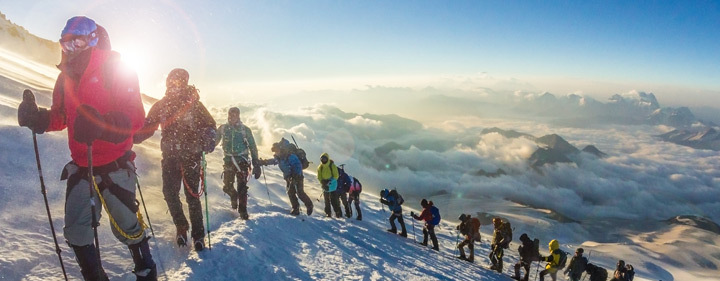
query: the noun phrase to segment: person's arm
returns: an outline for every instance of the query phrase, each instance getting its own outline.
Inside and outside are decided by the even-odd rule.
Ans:
[[[321,165],[318,165],[317,172],[317,177],[318,181],[320,181],[322,183],[324,179],[322,177],[322,170],[323,164],[319,164]]]
[[[220,144],[224,136],[226,126],[224,124],[219,127],[215,138],[215,142],[216,146]],[[252,159],[256,159],[258,158],[254,158]]]
[[[154,133],[158,128],[165,114],[166,103],[163,98],[152,106],[147,115],[144,121],[144,126],[137,131],[133,137],[133,143],[138,144],[153,136]]]
[[[251,161],[256,161],[257,158],[258,160],[258,152],[256,143],[254,137],[250,128],[244,125],[244,128],[246,131],[247,140],[251,156],[253,160]]]

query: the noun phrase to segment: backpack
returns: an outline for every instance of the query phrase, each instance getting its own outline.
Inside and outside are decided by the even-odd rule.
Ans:
[[[430,210],[432,215],[432,219],[430,222],[430,224],[434,225],[438,225],[440,223],[441,219],[440,213],[438,208],[434,206],[431,206]],[[429,203],[432,204],[432,202]]]
[[[350,177],[352,178],[351,189],[352,190],[358,192],[356,193],[361,193],[362,191],[362,185],[360,181],[356,178],[354,177]]]
[[[402,205],[404,202],[404,200],[400,194],[394,189],[389,192],[389,196],[392,196],[396,198],[396,204],[398,205]]]
[[[512,240],[512,236],[513,236],[512,232],[512,228],[510,224],[510,222],[504,222],[501,226],[501,230],[503,234],[507,236],[506,238],[507,238],[506,242],[502,245],[504,249],[508,249],[509,245]]]
[[[533,248],[531,254],[532,252],[533,257],[539,260],[540,255],[539,250],[540,239],[536,238],[533,240]]]
[[[633,266],[628,264],[627,266],[626,264],[627,271],[625,275],[626,280],[629,281],[633,281],[635,273],[634,271],[634,267]]]
[[[280,143],[286,143],[287,149],[287,150],[290,154],[294,154],[297,156],[301,163],[302,167],[302,169],[306,169],[309,167],[310,163],[307,158],[306,153],[304,150],[291,143],[285,139],[283,138]]]
[[[557,269],[560,270],[564,268],[566,266],[567,262],[567,257],[568,253],[562,250],[558,249],[555,251],[559,251],[560,260],[559,258]]]

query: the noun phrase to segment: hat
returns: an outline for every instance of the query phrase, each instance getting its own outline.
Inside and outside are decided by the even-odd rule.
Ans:
[[[422,199],[420,203],[422,207],[426,207],[428,205],[428,201],[426,199]]]
[[[465,214],[461,214],[458,218],[460,221],[465,221],[468,217],[469,219],[469,216]]]
[[[181,84],[187,86],[187,84],[189,80],[189,74],[187,70],[180,68],[174,68],[168,75],[166,81],[166,86],[171,86],[172,81],[180,81]]]
[[[231,107],[230,109],[229,107],[228,114],[239,114],[240,112],[239,108],[237,107]]]

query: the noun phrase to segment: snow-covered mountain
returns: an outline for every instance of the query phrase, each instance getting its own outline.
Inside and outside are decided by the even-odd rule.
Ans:
[[[618,258],[634,265],[638,273],[635,280],[718,280],[720,238],[711,226],[720,219],[718,173],[720,153],[708,150],[695,150],[654,139],[664,127],[643,125],[601,125],[588,128],[560,125],[552,120],[533,118],[492,119],[470,114],[466,119],[447,118],[482,108],[479,101],[445,97],[446,106],[465,104],[458,110],[421,107],[424,114],[454,113],[435,117],[445,121],[436,128],[400,115],[355,113],[332,106],[304,104],[291,111],[274,109],[274,105],[237,103],[207,106],[218,122],[224,122],[228,106],[240,106],[242,121],[253,129],[263,159],[269,157],[271,143],[292,134],[314,162],[319,154],[327,151],[337,163],[344,163],[348,172],[364,181],[363,220],[321,218],[320,192],[313,169],[305,170],[306,188],[317,209],[312,217],[290,217],[281,173],[274,167],[265,167],[266,180],[250,180],[250,220],[242,221],[230,210],[227,197],[221,192],[222,152],[209,154],[208,193],[212,250],[199,253],[174,247],[174,228],[161,192],[159,134],[135,148],[143,193],[156,236],[151,245],[166,280],[509,280],[507,274],[500,275],[486,270],[490,230],[486,221],[496,215],[513,222],[515,239],[524,232],[541,240],[541,253],[547,254],[546,246],[549,239],[558,239],[566,252],[582,246],[592,262],[611,271]],[[50,105],[49,90],[55,78],[42,70],[54,67],[21,54],[0,62],[0,199],[0,280],[59,280],[61,276],[39,188],[30,131],[17,126],[16,111],[23,88],[35,89],[41,107]],[[406,199],[405,213],[418,210],[420,198],[429,198],[441,209],[443,223],[437,230],[442,249],[438,254],[413,242],[413,232],[420,237],[421,225],[408,222],[409,239],[386,233],[388,215],[377,201],[378,189],[396,187]],[[54,224],[62,242],[64,183],[56,179],[69,158],[66,131],[37,136]],[[578,147],[597,144],[608,156],[600,158],[578,153],[580,162],[540,166],[536,174],[527,160],[538,147],[533,136],[524,132],[540,136],[553,134]],[[453,258],[456,241],[454,227],[461,212],[481,216],[483,241],[477,249],[475,266]],[[114,239],[104,219],[99,230],[104,265],[113,280],[133,280],[128,250]],[[581,112],[602,103],[579,96],[559,97]],[[80,276],[72,251],[61,242],[65,264],[73,280]],[[631,108],[642,106],[649,110],[654,105],[648,93],[637,101],[625,96],[622,102]],[[506,253],[505,274],[517,259],[516,243]],[[412,106],[417,100],[385,95],[388,100],[399,99]],[[553,104],[553,95],[546,93],[541,96],[546,105]],[[496,110],[482,110],[481,114],[501,112],[494,103],[488,104]],[[506,131],[485,128],[514,128]],[[421,98],[433,101],[432,95]],[[21,67],[27,71],[14,72]]]

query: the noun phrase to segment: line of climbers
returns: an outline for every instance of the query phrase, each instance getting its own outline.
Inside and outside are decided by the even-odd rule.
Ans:
[[[217,128],[215,121],[199,99],[198,89],[189,83],[189,74],[185,69],[175,68],[167,75],[165,96],[151,107],[146,118],[140,95],[137,74],[120,63],[119,54],[111,50],[109,37],[103,28],[87,17],[78,16],[68,20],[61,33],[62,59],[50,109],[38,108],[34,98],[24,98],[18,109],[18,123],[38,134],[67,128],[72,161],[64,167],[61,178],[67,181],[64,236],[73,250],[84,280],[107,280],[100,258],[96,229],[101,213],[94,203],[101,202],[113,226],[112,231],[118,240],[128,245],[134,264],[133,272],[139,280],[157,280],[157,271],[147,242],[150,237],[142,220],[135,194],[138,183],[132,146],[150,138],[158,128],[162,128],[160,144],[162,155],[162,186],[164,198],[177,231],[176,244],[186,246],[190,230],[195,251],[203,251],[205,234],[200,196],[205,191],[204,155],[213,151],[217,144],[223,143],[223,191],[230,196],[231,209],[236,209],[242,219],[247,219],[248,183],[250,175],[259,180],[263,165],[278,165],[283,174],[291,206],[290,215],[300,215],[298,198],[305,206],[307,216],[313,213],[313,203],[305,192],[303,170],[309,166],[305,152],[284,138],[272,145],[273,159],[260,159],[252,132],[240,119],[237,106],[228,110],[228,122]],[[323,192],[326,216],[342,217],[341,202],[347,218],[353,215],[351,206],[354,202],[358,220],[362,220],[359,196],[363,187],[358,179],[349,175],[324,152],[316,172]],[[549,243],[550,255],[543,257],[538,252],[539,241],[524,234],[520,238],[520,260],[515,266],[515,278],[519,280],[519,268],[523,267],[526,273],[522,280],[527,280],[532,261],[544,261],[548,264],[540,274],[540,281],[548,274],[555,280],[557,271],[564,268],[567,254],[561,251],[557,239]],[[493,270],[502,271],[504,251],[512,239],[512,230],[509,223],[496,218],[493,222],[494,228],[490,258]],[[433,244],[432,249],[440,250],[434,228],[441,220],[438,208],[424,198],[420,203],[423,211],[418,215],[411,211],[412,219],[424,221],[422,245],[427,246],[429,237]],[[458,245],[461,259],[474,262],[474,242],[480,242],[479,220],[463,214],[458,229],[466,238]],[[390,209],[390,232],[397,233],[396,219],[401,227],[401,236],[408,237],[402,213],[403,198],[397,191],[384,189],[380,193],[380,202]],[[591,281],[606,280],[607,273],[604,269],[588,263],[580,247],[564,272],[570,274],[571,280],[577,280],[583,271],[589,273]],[[634,275],[633,267],[619,260],[612,281],[630,281]],[[181,188],[189,208],[190,222],[185,217],[179,195]],[[464,246],[470,249],[469,257],[465,255]]]

